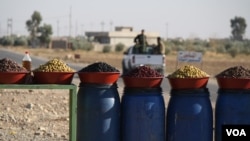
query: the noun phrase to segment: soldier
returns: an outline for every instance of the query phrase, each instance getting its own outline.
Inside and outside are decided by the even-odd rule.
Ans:
[[[165,54],[165,46],[160,37],[157,37],[157,44],[155,48],[155,53],[158,54]]]
[[[146,52],[146,48],[147,44],[146,37],[144,33],[144,29],[142,29],[141,32],[141,34],[139,34],[134,38],[134,42],[137,43],[135,44],[139,46],[139,49],[141,53],[145,53]]]

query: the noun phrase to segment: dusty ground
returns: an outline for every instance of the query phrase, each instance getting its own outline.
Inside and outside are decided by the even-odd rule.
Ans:
[[[60,141],[69,140],[69,112],[68,103],[69,101],[68,90],[14,90],[0,89],[0,141]],[[87,63],[89,64],[98,61],[103,61],[118,68],[121,68],[122,53],[113,53],[105,54],[94,52],[56,50],[46,49],[29,49],[31,55],[44,57],[51,59],[56,57],[59,58],[77,63]],[[212,53],[206,53],[203,59],[203,64],[194,64],[201,68],[212,76],[229,67],[237,65],[241,65],[245,67],[250,68],[249,60],[250,56],[241,55],[233,58],[227,55],[220,55]],[[173,72],[176,67],[176,54],[173,54],[166,56],[167,72]],[[24,52],[28,48],[20,48],[17,47],[13,48],[8,48],[17,52]],[[80,54],[80,59],[74,59],[74,54]],[[77,85],[79,84],[79,80],[74,79],[73,83]]]
[[[68,95],[66,90],[4,90],[0,90],[0,97],[1,101],[0,110],[0,141],[60,141],[69,140],[69,121],[68,110],[69,112],[68,103]]]

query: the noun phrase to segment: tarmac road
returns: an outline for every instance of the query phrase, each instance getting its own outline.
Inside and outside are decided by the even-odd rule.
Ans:
[[[17,53],[9,51],[10,50],[0,48],[0,59],[7,58],[9,58],[15,61],[20,64],[22,63],[22,59],[24,55],[24,54]],[[217,95],[218,86],[216,80],[216,79],[211,77],[208,82],[207,87],[209,89],[211,102],[213,106],[213,108],[217,97]],[[31,56],[32,60],[32,67],[33,69],[39,67],[39,65],[43,64],[49,60],[44,58],[33,56]],[[165,78],[164,78],[161,86],[163,90],[163,93],[166,97],[169,96],[169,93],[171,89],[167,79]],[[86,63],[85,66],[82,64],[73,64],[69,63],[68,65],[74,69],[76,70],[80,70],[82,68],[86,66]],[[117,83],[119,83],[118,84],[120,91],[122,91],[123,85],[122,79],[120,78]],[[76,78],[79,76],[75,75],[75,79]]]

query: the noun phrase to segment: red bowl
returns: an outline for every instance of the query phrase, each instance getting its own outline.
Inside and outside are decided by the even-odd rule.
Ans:
[[[24,84],[25,82],[26,77],[29,72],[0,72],[0,84]]]
[[[217,82],[219,86],[219,88],[226,89],[250,89],[250,78],[216,78]]]
[[[39,84],[71,84],[74,74],[74,72],[33,72],[34,76],[34,83]]]
[[[203,78],[168,78],[170,84],[173,90],[174,89],[192,89],[205,88],[208,82],[209,77],[205,77]]]
[[[161,83],[163,79],[163,77],[130,77],[124,76],[123,78],[122,76],[124,84],[126,87],[141,88],[151,88],[160,87]]]
[[[120,75],[120,72],[78,72],[78,76],[79,76],[81,82],[84,83],[101,84],[114,84],[118,79]]]

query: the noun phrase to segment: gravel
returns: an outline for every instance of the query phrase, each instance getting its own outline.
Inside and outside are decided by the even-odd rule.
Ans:
[[[0,89],[0,141],[68,141],[69,139],[69,94],[68,90],[24,90]]]

